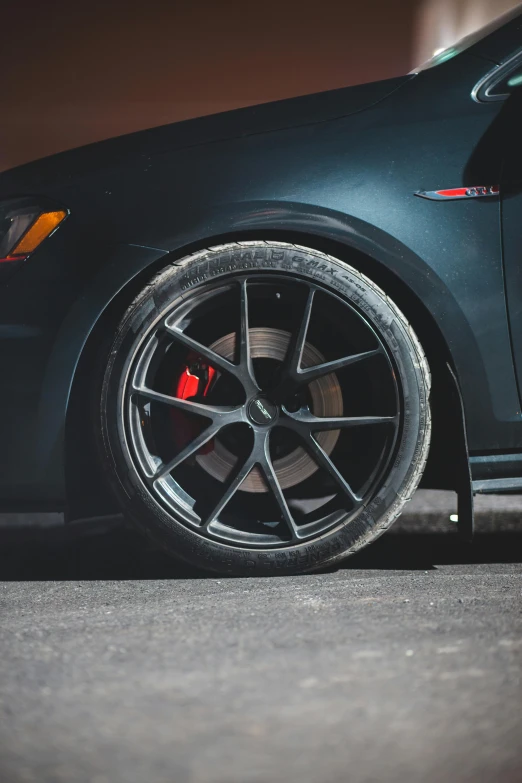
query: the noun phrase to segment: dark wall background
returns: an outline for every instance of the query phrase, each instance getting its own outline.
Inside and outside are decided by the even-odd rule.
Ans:
[[[411,69],[416,12],[420,0],[300,0],[266,0],[255,2],[231,0],[128,3],[22,0],[2,9],[2,81],[0,135],[0,170],[55,152],[123,133],[240,106],[394,76]]]

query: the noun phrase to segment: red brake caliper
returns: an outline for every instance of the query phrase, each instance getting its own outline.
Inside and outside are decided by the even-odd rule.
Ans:
[[[177,398],[187,400],[202,401],[208,394],[216,375],[216,370],[205,362],[201,357],[194,353],[189,353],[187,357],[187,364],[178,379],[173,392]],[[173,423],[173,436],[179,451],[203,431],[206,425],[202,422],[188,418],[182,411],[171,409],[171,419]],[[198,454],[206,454],[213,450],[213,440],[211,440],[199,449]]]

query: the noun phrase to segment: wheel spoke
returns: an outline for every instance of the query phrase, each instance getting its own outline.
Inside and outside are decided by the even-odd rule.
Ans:
[[[272,398],[276,401],[280,403],[291,395],[299,384],[300,372],[300,367],[311,315],[315,292],[315,288],[309,288],[307,298],[304,305],[298,329],[293,329],[288,346],[286,351],[285,360],[280,370],[277,382],[271,393]]]
[[[333,462],[327,454],[321,447],[310,432],[307,437],[304,437],[303,439],[307,448],[318,464],[321,467],[333,478],[343,492],[350,500],[355,510],[361,503],[361,498],[356,495],[349,484],[339,471]]]
[[[312,367],[304,369],[298,371],[299,382],[307,384],[320,377],[337,371],[351,365],[378,355],[382,354],[382,348],[377,349],[361,353],[348,356],[335,360],[316,365]]]
[[[210,525],[220,514],[252,470],[256,462],[253,450],[246,459],[241,467],[236,466],[228,479],[226,488],[222,496],[209,514],[205,518],[201,526],[202,529],[207,529]]]
[[[305,344],[313,303],[315,292],[315,288],[310,287],[298,330],[293,333],[287,350],[286,359],[286,370],[291,376],[299,372],[303,351]]]
[[[239,363],[241,374],[241,379],[249,394],[255,394],[259,389],[254,373],[253,368],[250,349],[248,304],[247,283],[247,279],[242,279],[240,283],[241,288],[240,303],[240,328],[239,351]]]
[[[290,530],[292,541],[299,540],[299,532],[292,515],[289,509],[274,468],[269,451],[269,437],[268,433],[263,436],[262,452],[259,456],[258,463],[268,484],[269,488],[274,496],[280,509],[281,514],[285,523]]]
[[[302,409],[294,413],[291,413],[284,409],[286,416],[279,421],[280,425],[289,427],[298,431],[323,431],[380,424],[392,424],[396,427],[400,418],[396,416],[336,417],[317,417],[306,410]]]
[[[200,415],[224,423],[233,423],[241,420],[241,407],[227,406],[213,406],[182,399],[155,391],[145,387],[134,386],[132,390],[136,394],[152,401],[166,404],[189,413]]]
[[[208,427],[193,440],[172,459],[167,463],[160,466],[152,478],[153,481],[163,478],[170,473],[177,467],[196,452],[219,432],[221,425],[217,424],[213,424]]]
[[[207,346],[195,340],[179,329],[168,325],[164,322],[163,327],[170,337],[206,359],[212,366],[229,373],[237,377],[240,375],[239,366],[231,362]]]

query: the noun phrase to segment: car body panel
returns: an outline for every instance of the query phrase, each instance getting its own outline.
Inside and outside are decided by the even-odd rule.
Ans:
[[[73,177],[77,187],[83,177],[94,173],[98,176],[104,171],[136,162],[145,168],[152,157],[183,149],[211,144],[224,140],[266,133],[276,130],[320,123],[359,112],[379,102],[411,79],[411,74],[385,80],[277,101],[187,120],[113,138],[44,158],[3,173],[0,189],[21,188],[25,192],[32,192],[44,183],[46,187],[65,184]]]
[[[327,240],[346,250],[342,257],[349,262],[351,249],[368,256],[395,275],[430,312],[444,339],[462,391],[470,451],[475,454],[522,450],[522,421],[510,339],[501,251],[500,206],[498,198],[439,203],[415,197],[416,190],[499,184],[501,160],[483,155],[484,141],[502,110],[502,103],[478,104],[470,98],[472,88],[491,65],[475,54],[463,53],[447,63],[412,77],[283,102],[153,130],[56,156],[0,175],[0,198],[24,194],[48,197],[67,206],[71,217],[0,288],[0,363],[5,375],[0,387],[0,403],[11,415],[0,422],[0,438],[5,446],[0,467],[0,501],[41,498],[60,506],[67,499],[64,477],[64,429],[70,390],[82,348],[103,310],[132,278],[165,263],[197,248],[235,238],[298,236],[304,246]]]
[[[520,143],[522,128],[522,95],[519,91],[505,103],[500,119],[501,127],[499,134],[503,137],[505,154],[501,179],[502,195],[502,238],[505,269],[506,290],[515,364],[519,386],[522,390],[522,151]]]

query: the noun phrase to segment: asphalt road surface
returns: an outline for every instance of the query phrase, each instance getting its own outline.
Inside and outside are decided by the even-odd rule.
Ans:
[[[522,578],[522,498],[489,499],[479,502],[479,533],[472,547],[459,543],[449,518],[451,497],[420,493],[394,530],[339,570],[308,576],[267,579],[212,578],[173,564],[119,524],[63,526],[57,517],[34,516],[15,529],[12,516],[0,522],[0,782],[85,783],[354,783],[517,782],[522,780]]]

